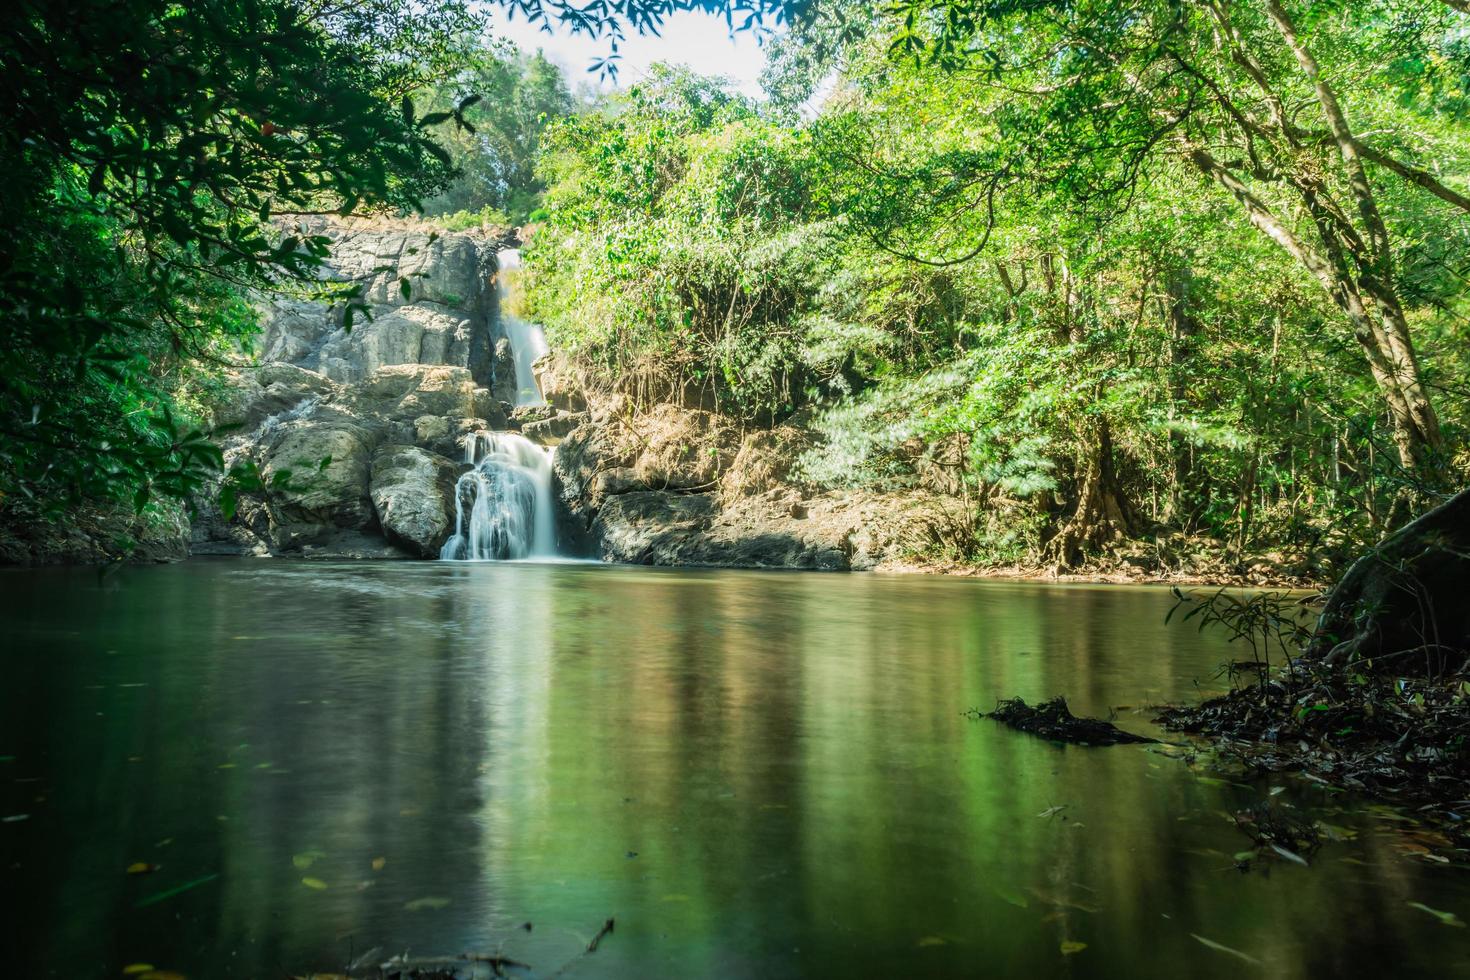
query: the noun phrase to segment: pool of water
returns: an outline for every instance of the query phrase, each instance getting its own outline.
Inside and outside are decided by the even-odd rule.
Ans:
[[[964,715],[1004,697],[1067,694],[1077,714],[1115,714],[1123,727],[1152,732],[1143,705],[1219,688],[1213,668],[1238,650],[1163,619],[1173,601],[1166,590],[967,581],[941,578],[632,569],[582,565],[329,564],[199,560],[175,566],[0,572],[0,883],[12,976],[114,977],[136,962],[192,977],[259,978],[337,970],[372,946],[389,955],[501,951],[534,968],[519,975],[653,978],[939,976],[1207,977],[1470,976],[1470,933],[1417,906],[1470,919],[1470,873],[1424,860],[1412,826],[1392,813],[1287,780],[1248,785],[1198,775],[1159,747],[1063,748]],[[1230,856],[1248,846],[1229,814],[1268,796],[1273,785],[1351,838],[1325,847],[1307,868],[1284,862],[1242,875]],[[609,917],[616,927],[591,955],[581,951]]]

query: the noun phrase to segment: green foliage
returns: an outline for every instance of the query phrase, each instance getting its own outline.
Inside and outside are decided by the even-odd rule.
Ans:
[[[1221,46],[1206,5],[1149,4],[1128,13],[1106,3],[914,2],[893,18],[859,4],[827,4],[783,38],[767,80],[782,99],[769,113],[699,78],[664,69],[611,109],[553,127],[543,162],[548,216],[528,251],[529,303],[557,346],[578,353],[605,382],[639,397],[698,401],[761,423],[801,412],[825,438],[799,465],[804,478],[825,486],[934,487],[967,494],[992,525],[989,558],[1039,560],[1047,541],[1070,525],[1111,521],[1123,534],[1198,533],[1224,542],[1232,555],[1275,546],[1318,573],[1392,521],[1402,487],[1422,484],[1403,451],[1404,424],[1383,406],[1417,379],[1382,379],[1341,291],[1363,290],[1382,255],[1348,249],[1326,274],[1263,231],[1257,215],[1190,154],[1207,144],[1290,235],[1324,252],[1366,237],[1351,212],[1352,184],[1332,143],[1264,123],[1277,87],[1304,105],[1315,98],[1279,31],[1259,13],[1240,13],[1238,41]],[[1428,3],[1364,5],[1350,16],[1297,7],[1319,57],[1350,66],[1341,97],[1376,143],[1375,206],[1386,223],[1395,283],[1363,300],[1388,326],[1395,295],[1419,351],[1423,390],[1433,391],[1444,458],[1464,455],[1466,413],[1463,260],[1469,226],[1447,182],[1420,180],[1412,169],[1433,160],[1457,174],[1462,161],[1460,49],[1441,9]],[[832,66],[844,74],[817,118],[795,125],[793,110]],[[1322,232],[1296,202],[1304,192],[1340,211]],[[1265,95],[1236,56],[1261,56]]]
[[[524,224],[539,206],[544,187],[535,172],[543,132],[553,121],[572,114],[578,108],[560,71],[539,52],[529,57],[504,46],[487,47],[467,40],[467,65],[446,79],[439,79],[417,99],[425,114],[448,112],[471,92],[478,100],[462,114],[463,126],[445,129],[441,137],[458,174],[451,183],[421,205],[426,214],[443,214],[450,230],[462,230],[451,225],[483,214],[486,223],[506,226]]]
[[[13,494],[53,508],[90,498],[131,499],[140,507],[155,493],[187,497],[219,466],[218,451],[179,414],[192,402],[199,364],[216,364],[254,329],[246,292],[309,278],[326,253],[327,239],[293,232],[277,219],[303,213],[415,207],[450,175],[450,161],[428,130],[456,116],[421,116],[409,96],[428,76],[450,69],[459,53],[442,39],[470,29],[475,18],[454,0],[430,5],[384,0],[342,7],[259,0],[183,5],[150,0],[59,4],[18,2],[0,14],[0,76],[7,94],[0,154],[7,178],[0,192],[0,502]],[[350,287],[332,296],[351,302]]]

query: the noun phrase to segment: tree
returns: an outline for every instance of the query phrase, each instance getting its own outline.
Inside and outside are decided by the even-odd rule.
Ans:
[[[1402,466],[1422,479],[1431,479],[1442,439],[1402,304],[1395,238],[1379,206],[1371,165],[1432,195],[1465,211],[1470,201],[1417,159],[1414,134],[1400,123],[1414,115],[1375,97],[1386,88],[1405,92],[1413,64],[1445,41],[1447,28],[1437,4],[1419,6],[1424,22],[1406,29],[1383,4],[1362,4],[1343,12],[1331,4],[1300,4],[1312,20],[1309,40],[1280,0],[1267,0],[1263,7],[1220,0],[1134,4],[1126,8],[1099,0],[975,4],[969,0],[905,0],[895,9],[906,25],[892,41],[893,51],[959,73],[977,73],[1011,96],[997,115],[1000,142],[1013,151],[995,164],[996,171],[1058,186],[1082,209],[1105,210],[1125,205],[1151,161],[1165,155],[1181,159],[1232,196],[1249,222],[1308,271],[1345,314],[1383,397]],[[1393,134],[1371,145],[1358,135],[1347,104]],[[1337,61],[1328,73],[1313,48],[1330,52]],[[1359,80],[1346,97],[1331,79]]]
[[[0,493],[52,503],[129,495],[140,508],[154,491],[184,497],[220,464],[218,448],[181,419],[172,393],[181,367],[218,357],[218,343],[244,340],[253,327],[243,295],[285,281],[306,281],[327,251],[325,238],[294,234],[273,221],[297,214],[415,206],[449,176],[449,160],[429,132],[462,110],[416,115],[409,94],[455,64],[460,54],[446,40],[469,31],[476,19],[456,0],[427,4],[382,0],[344,5],[283,0],[239,0],[183,5],[157,0],[21,0],[0,13],[0,88],[5,98],[0,154],[6,176],[0,199]]]
[[[467,126],[445,135],[445,146],[459,174],[445,190],[423,202],[425,213],[500,211],[508,222],[522,224],[536,207],[545,188],[535,173],[544,131],[553,121],[573,113],[578,108],[560,70],[539,51],[529,56],[504,46],[477,51],[470,66],[448,78],[436,81],[420,100],[425,113],[452,110],[470,92],[480,100],[463,114]]]

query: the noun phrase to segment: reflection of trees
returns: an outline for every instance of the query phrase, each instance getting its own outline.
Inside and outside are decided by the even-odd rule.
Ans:
[[[644,976],[951,973],[1054,974],[1063,938],[1089,944],[1077,971],[1231,973],[1236,963],[1201,950],[1191,931],[1250,952],[1281,976],[1343,973],[1425,945],[1407,901],[1435,902],[1426,880],[1372,837],[1353,853],[1375,862],[1362,868],[1327,853],[1310,872],[1281,867],[1269,878],[1230,871],[1230,853],[1246,845],[1221,815],[1259,794],[1190,779],[1178,763],[1136,748],[1060,748],[962,716],[1003,696],[1067,693],[1084,713],[1147,691],[1178,698],[1226,652],[1188,630],[1161,632],[1167,594],[854,576],[666,572],[533,566],[290,568],[227,565],[171,570],[157,570],[147,589],[100,596],[78,622],[107,624],[77,637],[36,636],[56,666],[16,675],[34,695],[14,703],[22,731],[44,732],[66,829],[46,839],[58,860],[26,872],[51,949],[120,951],[233,949],[240,974],[271,975],[276,965],[330,967],[352,942],[452,951],[484,944],[526,918],[538,926],[519,951],[535,964],[556,963],[607,915],[618,916],[617,937],[598,952],[598,968]],[[222,877],[155,913],[130,907],[139,895],[217,869]],[[147,681],[138,697],[86,691],[97,645],[120,650],[103,681]],[[141,884],[115,871],[134,859],[160,860],[168,872]],[[407,916],[403,902],[430,894],[454,899],[434,915]],[[39,615],[66,622],[80,597],[65,591]],[[307,872],[292,866],[292,855],[316,847],[327,853]],[[315,893],[299,883],[309,873],[332,886]],[[1344,936],[1341,921],[1375,923]]]

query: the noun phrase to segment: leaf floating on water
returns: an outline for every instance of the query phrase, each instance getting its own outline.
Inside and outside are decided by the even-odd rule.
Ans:
[[[927,936],[921,938],[916,945],[921,948],[941,946],[946,945],[946,941],[943,938],[935,936]]]
[[[327,883],[319,879],[312,877],[303,877],[300,882],[305,886],[314,890],[325,890],[329,887]]]
[[[1060,951],[1063,956],[1073,955],[1087,949],[1087,944],[1082,942],[1074,941],[1063,941],[1060,945]]]
[[[144,862],[135,862],[127,866],[126,873],[130,875],[135,875],[151,873],[158,870],[160,866]]]
[[[1025,896],[1009,888],[993,888],[992,891],[1000,898],[1009,904],[1018,908],[1025,909],[1029,907],[1029,902]]]
[[[323,851],[313,849],[293,855],[292,860],[293,866],[299,870],[307,870],[317,861],[327,856]]]
[[[386,865],[386,857],[377,857],[372,859],[371,866],[374,871],[381,871]]]
[[[404,906],[407,911],[437,910],[448,906],[452,902],[449,898],[434,896],[427,896],[407,902]]]
[[[1193,938],[1210,949],[1229,955],[1256,966],[1265,966],[1262,961],[1246,953],[1224,945],[1197,934],[1190,933]]]
[[[151,972],[156,969],[152,964],[142,963],[135,963],[124,967],[122,973],[129,976]]]
[[[145,898],[136,904],[135,908],[142,908],[162,901],[198,886],[219,878],[219,873],[213,873]]]
[[[1272,851],[1284,859],[1300,865],[1306,868],[1310,866],[1307,860],[1300,855],[1284,847],[1274,843],[1270,845]]]
[[[1459,919],[1455,913],[1438,910],[1418,902],[1409,902],[1409,906],[1427,913],[1435,917],[1444,925],[1456,928],[1465,928],[1465,922]]]
[[[29,819],[30,815],[31,814],[23,813],[6,816],[0,819],[0,823],[17,823]]]

